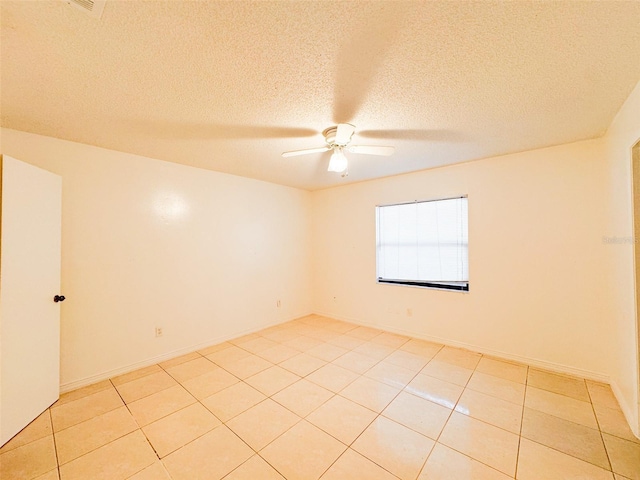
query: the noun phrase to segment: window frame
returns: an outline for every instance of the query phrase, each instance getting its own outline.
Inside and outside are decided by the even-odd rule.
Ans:
[[[380,241],[379,234],[379,208],[414,204],[421,203],[459,199],[467,199],[467,265],[468,263],[468,194],[460,195],[402,202],[383,204],[379,204],[375,206],[376,224],[376,282],[379,284],[414,287],[420,288],[433,289],[443,291],[452,291],[465,293],[469,293],[470,280],[462,281],[438,282],[432,281],[428,282],[419,280],[399,279],[383,278],[378,275],[379,261],[379,245]]]

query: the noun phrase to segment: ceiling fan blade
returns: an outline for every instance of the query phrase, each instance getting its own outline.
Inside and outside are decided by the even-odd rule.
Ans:
[[[335,70],[335,80],[333,106],[333,121],[337,123],[354,120],[366,101],[373,85],[378,81],[377,75],[386,65],[390,54],[405,30],[405,21],[412,18],[414,8],[411,2],[347,2],[340,10],[346,10],[338,13],[344,17],[350,17],[348,30],[341,38]],[[354,16],[349,15],[355,6]]]
[[[453,130],[431,129],[396,129],[392,130],[364,130],[358,131],[358,136],[365,138],[388,139],[423,141],[450,142],[457,142],[466,141],[465,137],[462,133]]]
[[[291,151],[286,152],[282,153],[283,158],[284,157],[289,157],[308,154],[325,152],[331,149],[332,148],[328,146],[324,146],[322,147]]]
[[[334,142],[338,145],[342,145],[343,146],[348,144],[352,136],[355,131],[355,126],[347,123],[337,124],[337,129],[335,138]]]
[[[347,148],[349,152],[359,154],[375,155],[386,156],[392,155],[395,151],[395,147],[389,146],[376,146],[358,145],[348,146]]]
[[[312,137],[320,133],[315,130],[305,128],[281,126],[239,125],[212,123],[199,123],[180,121],[153,120],[140,118],[125,120],[122,124],[125,129],[137,134],[142,134],[148,137],[182,140],[261,139],[297,138]]]

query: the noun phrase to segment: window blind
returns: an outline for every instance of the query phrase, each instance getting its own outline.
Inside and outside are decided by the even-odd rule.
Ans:
[[[467,197],[418,202],[377,207],[377,274],[379,282],[396,283],[468,290],[468,206]]]

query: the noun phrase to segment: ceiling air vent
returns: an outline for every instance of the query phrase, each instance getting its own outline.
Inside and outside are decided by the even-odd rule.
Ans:
[[[67,3],[85,12],[94,17],[99,18],[101,17],[106,1],[107,0],[63,0]]]

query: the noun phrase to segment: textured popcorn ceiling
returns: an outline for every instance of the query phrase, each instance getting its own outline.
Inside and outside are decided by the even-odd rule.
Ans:
[[[313,189],[601,136],[640,77],[640,1],[383,2],[147,1],[107,0],[102,19],[96,19],[60,1],[1,1],[1,125],[6,127],[302,188]],[[350,174],[347,179],[326,171],[330,153],[282,159],[280,152],[324,145],[321,130],[338,122],[351,122],[359,128],[352,143],[397,146],[391,158],[349,154]]]

